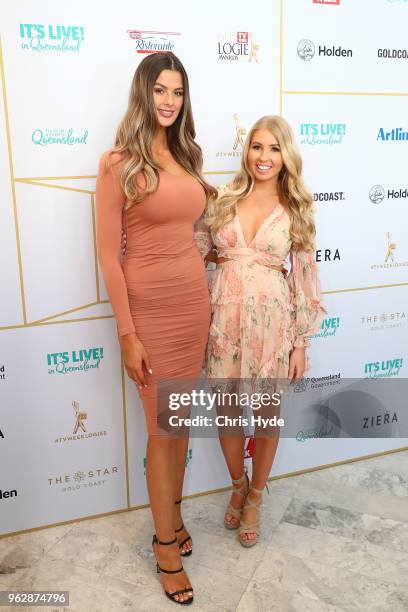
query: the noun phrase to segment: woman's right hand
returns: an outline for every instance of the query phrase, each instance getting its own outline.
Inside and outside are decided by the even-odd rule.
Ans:
[[[152,374],[152,371],[148,355],[142,343],[137,337],[135,333],[131,333],[120,336],[120,342],[124,364],[128,375],[131,379],[135,381],[139,388],[147,387],[147,373]]]

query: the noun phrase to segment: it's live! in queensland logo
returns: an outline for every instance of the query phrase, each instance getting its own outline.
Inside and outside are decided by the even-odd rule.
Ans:
[[[138,29],[127,30],[128,35],[131,40],[135,42],[135,49],[137,54],[147,54],[165,52],[172,51],[170,52],[175,52],[176,41],[181,34],[180,32],[151,31]]]
[[[300,144],[317,145],[333,145],[342,144],[343,140],[346,135],[346,123],[300,123]]]
[[[51,353],[47,354],[48,374],[67,374],[80,371],[85,372],[94,369],[98,369],[102,359],[104,358],[104,351],[103,347],[94,347],[86,349],[80,349],[69,351]]]
[[[395,357],[391,359],[385,359],[381,361],[372,362],[368,362],[364,364],[364,373],[366,374],[366,378],[381,378],[399,376],[401,368],[403,367],[403,358],[399,357],[397,358]]]
[[[83,41],[85,37],[85,31],[83,26],[79,26],[58,24],[42,24],[20,23],[19,27],[21,43],[21,48],[25,50],[41,52],[79,52]]]

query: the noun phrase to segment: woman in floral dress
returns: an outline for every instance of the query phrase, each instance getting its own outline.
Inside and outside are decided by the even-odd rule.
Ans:
[[[216,251],[217,265],[210,282],[212,317],[206,356],[206,371],[208,379],[283,379],[300,380],[307,366],[305,350],[309,343],[308,337],[319,329],[325,311],[322,306],[318,269],[315,261],[313,200],[302,181],[302,163],[290,126],[280,116],[264,116],[252,127],[245,144],[240,171],[230,185],[220,188],[218,198],[211,203],[205,216],[196,226],[196,240],[203,257],[211,259],[211,251]],[[239,529],[239,541],[245,548],[256,544],[259,534],[259,516],[262,492],[270,473],[278,442],[278,436],[261,436],[254,439],[252,481],[250,485],[244,467],[244,435],[227,435],[220,431],[220,441],[234,487],[224,522],[228,529]],[[287,258],[292,266],[289,275],[284,267]]]

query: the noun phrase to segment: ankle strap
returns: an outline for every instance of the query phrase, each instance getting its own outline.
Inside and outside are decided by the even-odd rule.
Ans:
[[[182,499],[175,501],[175,504],[181,504],[182,500]]]
[[[240,484],[245,481],[245,480],[247,476],[247,468],[245,465],[244,470],[244,472],[242,476],[238,479],[231,479],[232,483],[235,484]]]
[[[158,539],[156,534],[154,534],[152,543],[154,544],[154,543],[162,545],[171,545],[177,542],[177,538],[175,537],[173,540],[165,542]]]

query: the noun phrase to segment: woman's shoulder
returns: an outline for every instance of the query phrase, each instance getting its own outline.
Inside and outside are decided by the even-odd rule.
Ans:
[[[123,154],[120,153],[111,148],[102,153],[99,159],[99,171],[106,171],[110,168],[119,168],[124,159]]]

